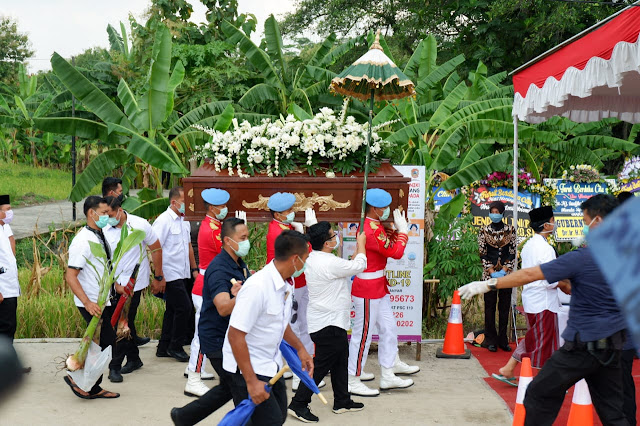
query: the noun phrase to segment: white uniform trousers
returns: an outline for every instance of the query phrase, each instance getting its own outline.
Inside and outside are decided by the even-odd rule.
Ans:
[[[291,328],[300,340],[309,354],[313,356],[314,354],[314,344],[309,334],[308,328],[307,313],[309,298],[307,285],[303,287],[294,289],[294,299],[292,316],[290,322]]]
[[[206,355],[200,352],[200,346],[198,330],[198,326],[203,297],[192,293],[192,300],[196,310],[195,315],[195,332],[190,347],[190,355],[188,369],[192,372],[200,373],[206,361]]]
[[[353,296],[355,315],[349,349],[349,356],[348,371],[349,375],[360,376],[365,366],[372,337],[372,331],[375,324],[379,336],[378,359],[381,366],[387,368],[393,368],[398,350],[397,330],[396,323],[391,307],[390,295],[386,294],[382,299],[366,299]]]

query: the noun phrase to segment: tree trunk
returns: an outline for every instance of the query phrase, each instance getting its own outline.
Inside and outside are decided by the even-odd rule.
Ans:
[[[90,159],[91,144],[90,143],[86,143],[84,147],[84,157],[82,166],[82,170],[86,169],[87,165],[88,166]]]

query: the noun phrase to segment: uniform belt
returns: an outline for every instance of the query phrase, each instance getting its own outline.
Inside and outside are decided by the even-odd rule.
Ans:
[[[384,270],[378,270],[380,271],[368,272],[363,272],[356,275],[359,279],[367,280],[371,280],[380,278],[384,277]]]
[[[199,273],[202,275],[204,275],[206,271],[205,269],[199,269]]]

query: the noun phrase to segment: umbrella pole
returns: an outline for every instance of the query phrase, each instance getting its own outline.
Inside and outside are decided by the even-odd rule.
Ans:
[[[366,154],[364,174],[363,190],[362,197],[362,206],[360,224],[360,232],[364,232],[364,225],[366,206],[366,195],[368,179],[369,167],[370,147],[370,143],[372,135],[372,119],[374,104],[374,89],[371,89],[371,93],[369,115],[369,124],[367,141],[366,150]]]

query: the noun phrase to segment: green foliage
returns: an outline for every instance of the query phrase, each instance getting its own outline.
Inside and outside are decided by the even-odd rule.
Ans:
[[[20,32],[16,21],[7,15],[0,17],[0,82],[8,84],[15,83],[19,71],[18,67],[27,59],[33,56],[34,51],[31,49],[28,34]]]

